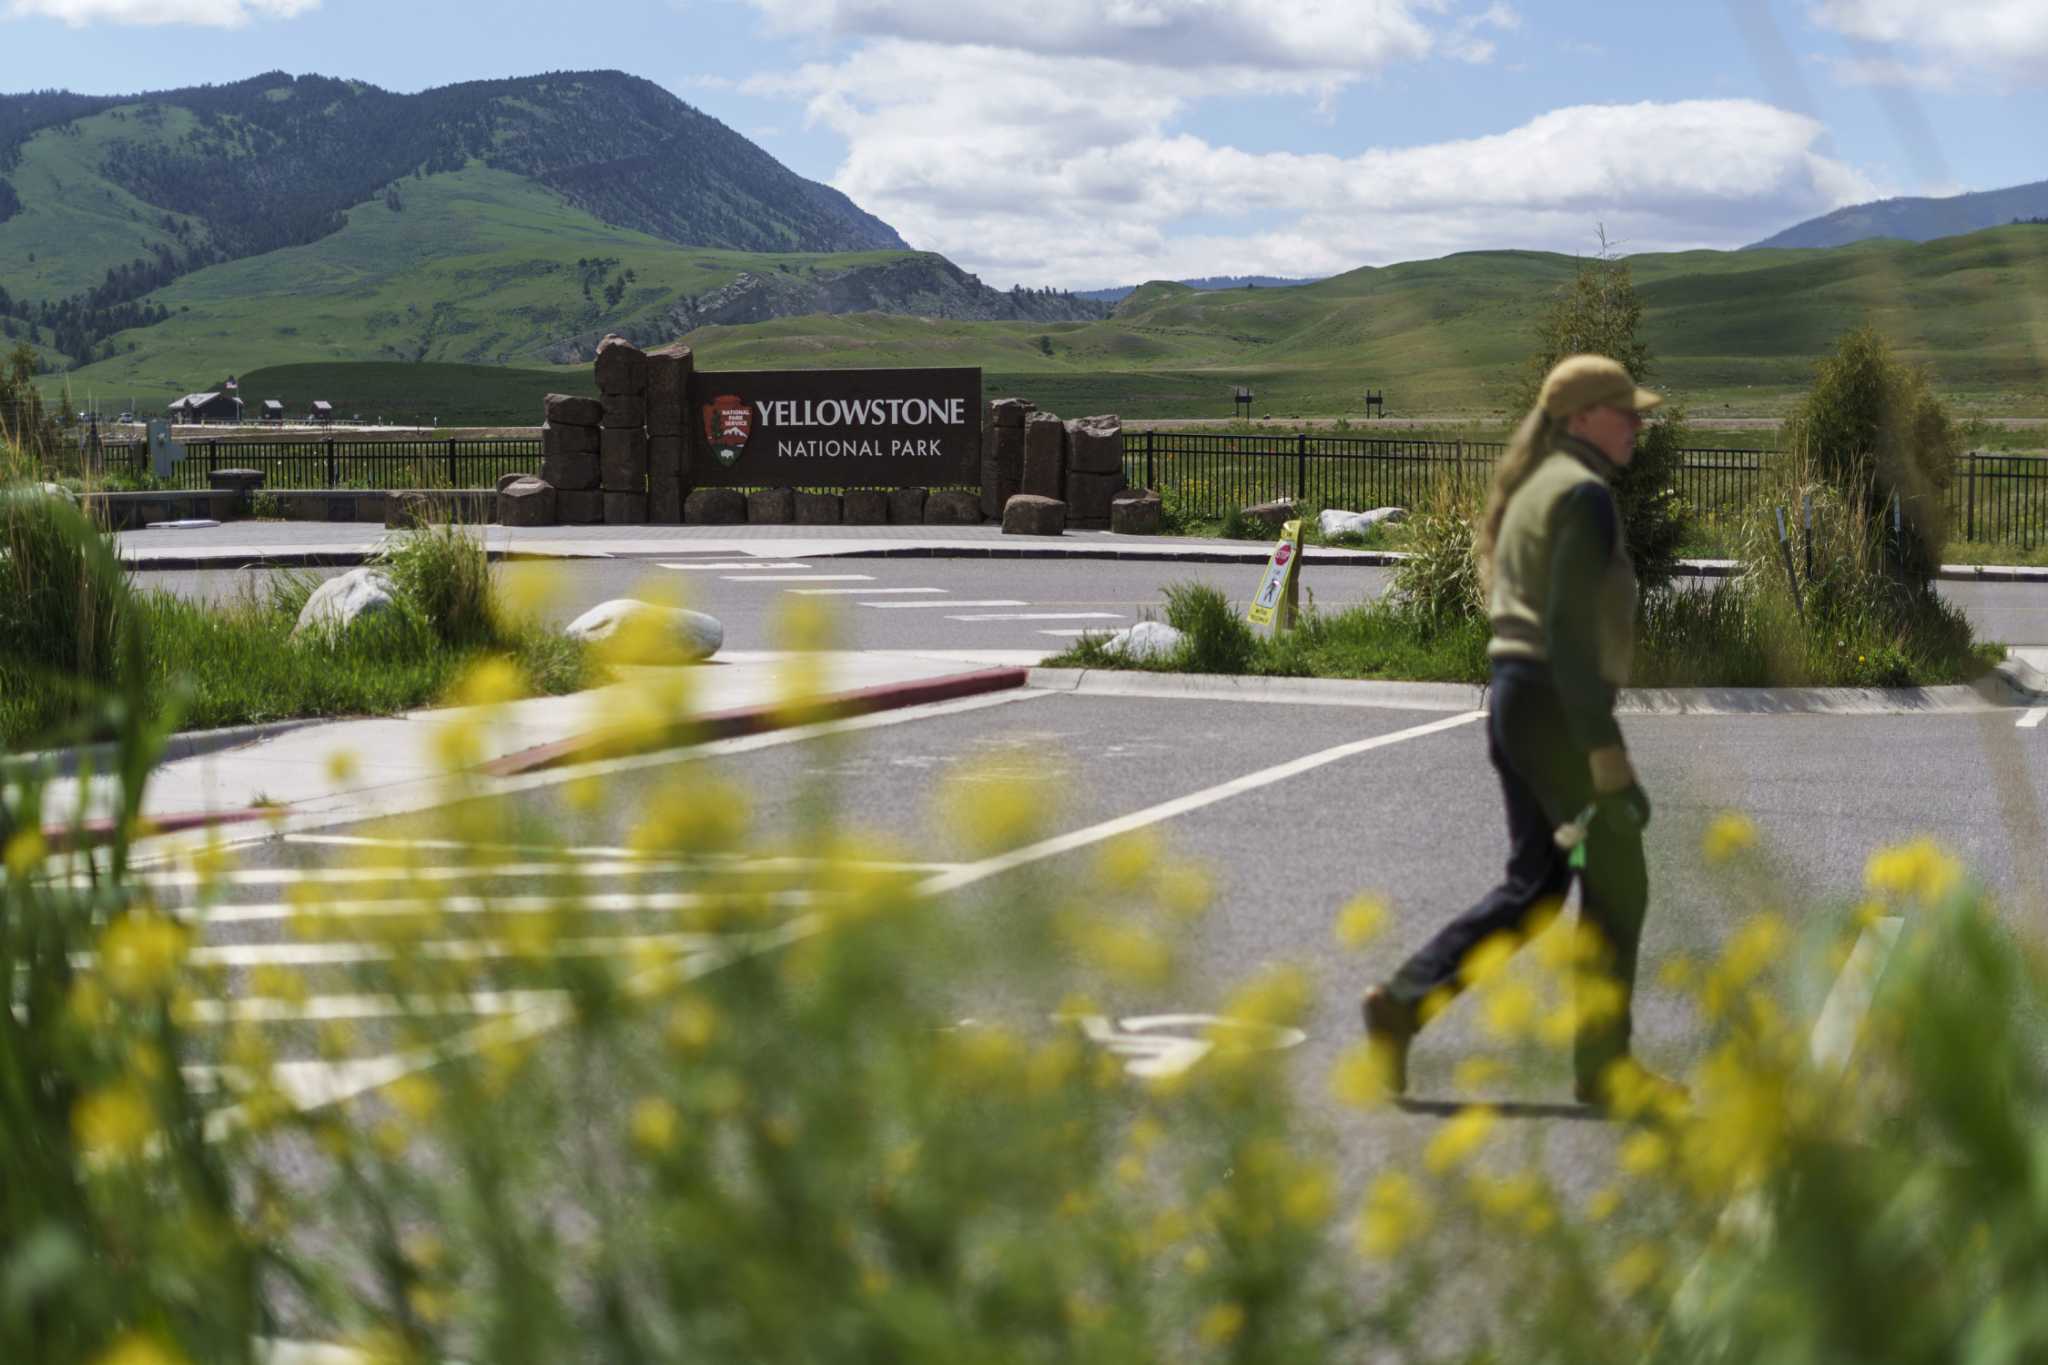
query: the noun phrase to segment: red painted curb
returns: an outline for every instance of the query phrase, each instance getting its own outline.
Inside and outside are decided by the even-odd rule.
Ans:
[[[182,813],[141,819],[135,837],[140,838],[274,818],[284,813],[281,807],[247,807],[220,811]],[[100,845],[111,841],[115,833],[115,821],[105,818],[94,818],[77,825],[46,825],[42,832],[46,846],[55,851],[67,851],[74,848]]]
[[[596,731],[520,751],[482,764],[479,771],[492,776],[514,776],[591,759],[617,757],[758,734],[799,725],[847,718],[1025,686],[1030,670],[1020,667],[991,669],[905,683],[886,684],[818,697],[796,708],[760,705],[709,713],[655,736],[628,736],[620,732]]]

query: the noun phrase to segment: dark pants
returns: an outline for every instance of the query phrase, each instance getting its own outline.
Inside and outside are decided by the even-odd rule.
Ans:
[[[1546,666],[1530,663],[1499,663],[1492,673],[1489,755],[1502,783],[1510,845],[1504,880],[1476,905],[1449,924],[1402,966],[1389,985],[1395,998],[1414,1009],[1435,993],[1460,991],[1459,967],[1469,953],[1488,937],[1503,931],[1524,933],[1541,906],[1557,907],[1575,875],[1554,838],[1556,827],[1579,816],[1592,798],[1587,754],[1572,743],[1562,707]],[[1575,1044],[1575,1069],[1581,1084],[1596,1083],[1608,1065],[1628,1052],[1631,1031],[1629,1007],[1647,898],[1647,872],[1639,830],[1603,816],[1592,821],[1580,881],[1582,922],[1598,930],[1605,942],[1604,970],[1623,990],[1620,1015],[1581,1025]]]

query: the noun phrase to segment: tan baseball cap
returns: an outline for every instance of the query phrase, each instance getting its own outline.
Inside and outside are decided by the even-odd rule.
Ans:
[[[1660,405],[1664,400],[1660,395],[1637,386],[1625,368],[1617,361],[1599,355],[1575,355],[1560,361],[1546,377],[1540,391],[1539,404],[1546,413],[1555,418],[1564,418],[1597,406],[1610,406],[1646,412]]]

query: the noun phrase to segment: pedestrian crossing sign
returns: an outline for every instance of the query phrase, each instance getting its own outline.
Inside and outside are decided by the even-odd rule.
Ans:
[[[1248,619],[1255,624],[1271,624],[1276,631],[1292,628],[1295,623],[1298,599],[1298,573],[1301,557],[1302,521],[1290,519],[1282,528],[1280,538],[1269,558],[1258,590],[1247,612]]]

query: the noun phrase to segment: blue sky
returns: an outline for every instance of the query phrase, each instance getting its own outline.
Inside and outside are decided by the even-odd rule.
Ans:
[[[1627,251],[1737,246],[1843,203],[1895,193],[1955,193],[2048,178],[2048,91],[2048,0],[1716,0],[1649,6],[1605,0],[964,0],[622,0],[594,5],[376,0],[0,0],[0,88],[114,92],[233,80],[271,69],[355,77],[398,90],[562,68],[618,67],[655,81],[746,134],[800,173],[837,185],[920,246],[942,251],[992,283],[1090,287],[1160,277],[1234,273],[1314,274],[1483,247],[1591,250],[1597,223]]]

